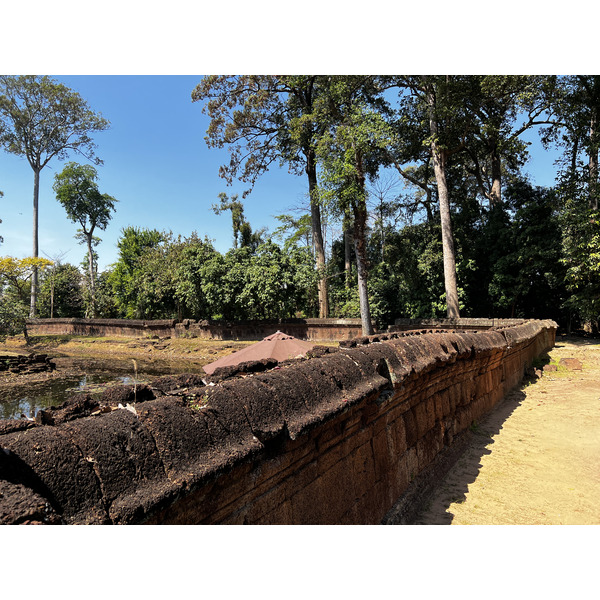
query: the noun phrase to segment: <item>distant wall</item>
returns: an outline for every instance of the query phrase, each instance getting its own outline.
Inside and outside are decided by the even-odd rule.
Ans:
[[[336,341],[349,340],[362,335],[361,319],[304,319],[245,321],[231,322],[202,320],[198,321],[187,319],[179,321],[173,319],[161,320],[95,319],[56,318],[54,319],[29,319],[27,323],[28,331],[33,335],[78,335],[101,336],[146,337],[152,336],[167,337],[179,337],[192,336],[204,339],[229,340],[259,340],[279,330],[300,339],[315,341]],[[430,330],[484,330],[500,326],[505,327],[525,323],[524,319],[461,318],[457,319],[402,319],[396,319],[393,326],[388,327],[387,331]]]
[[[174,337],[193,336],[205,339],[232,340],[259,340],[279,330],[300,339],[315,341],[335,341],[351,339],[361,335],[362,331],[360,319],[296,319],[277,321],[249,321],[233,322],[195,321],[187,319],[180,322],[172,320],[83,319],[58,318],[54,319],[30,319],[26,322],[30,335],[75,335],[108,336],[143,337],[155,335],[161,337]]]
[[[525,323],[527,319],[510,319],[488,318],[457,318],[453,319],[443,318],[418,319],[398,318],[389,329],[391,331],[402,331],[420,329],[436,329],[479,330],[484,330],[496,327],[506,327],[519,325]]]
[[[55,318],[53,319],[27,319],[27,331],[32,335],[73,335],[108,336],[141,337],[156,335],[162,337],[174,335],[176,320],[148,320],[103,319]]]
[[[284,368],[211,386],[155,389],[149,400],[135,404],[134,410],[117,409],[53,426],[16,422],[0,425],[0,523],[58,519],[66,523],[235,524],[379,524],[410,484],[454,438],[495,406],[520,380],[533,359],[554,346],[556,324],[551,321],[529,321],[520,325],[483,332],[391,333],[360,339],[355,347],[345,347],[324,356],[296,362]]]

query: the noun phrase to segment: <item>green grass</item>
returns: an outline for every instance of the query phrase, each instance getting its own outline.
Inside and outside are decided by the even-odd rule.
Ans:
[[[207,393],[200,397],[202,398],[191,400],[189,403],[190,408],[194,410],[201,410],[208,405],[208,401],[209,399]]]

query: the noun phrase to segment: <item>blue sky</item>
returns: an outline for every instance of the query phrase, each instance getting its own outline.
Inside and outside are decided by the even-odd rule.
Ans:
[[[211,209],[220,192],[241,193],[245,188],[244,184],[236,183],[229,187],[218,175],[219,166],[228,160],[228,151],[208,148],[204,139],[209,120],[202,112],[202,104],[191,102],[191,92],[202,76],[185,75],[147,76],[106,75],[86,76],[54,76],[54,78],[83,95],[92,108],[112,122],[109,130],[96,134],[97,154],[105,162],[98,169],[100,191],[118,199],[117,209],[106,230],[95,232],[103,241],[97,248],[101,271],[117,259],[117,241],[123,228],[129,226],[167,230],[186,236],[194,231],[213,240],[217,250],[224,252],[232,246],[232,235],[229,214],[215,215]],[[0,233],[4,238],[0,254],[22,257],[31,255],[33,173],[26,159],[0,152],[0,188],[5,194],[0,200]],[[55,159],[41,172],[39,230],[40,256],[56,257],[64,253],[63,261],[79,265],[87,250],[73,238],[79,226],[68,220],[52,189],[55,174],[61,171],[64,163]],[[273,233],[278,224],[274,217],[306,202],[307,180],[275,165],[257,183],[254,190],[244,202],[246,216],[254,229],[266,227]],[[556,152],[545,152],[539,144],[537,132],[530,132],[527,139],[531,141],[532,159],[526,169],[537,185],[553,185]],[[70,160],[86,162],[83,157],[72,155]]]
[[[220,192],[241,193],[245,188],[241,183],[228,186],[218,175],[219,166],[227,160],[227,152],[208,148],[203,138],[209,122],[200,103],[191,103],[191,92],[202,76],[59,76],[55,78],[81,94],[95,111],[101,112],[112,124],[109,130],[96,134],[97,154],[105,163],[98,167],[99,189],[118,199],[117,210],[106,230],[96,232],[103,241],[98,247],[100,269],[117,259],[116,243],[122,228],[130,225],[172,231],[176,234],[188,235],[195,231],[214,240],[215,248],[224,253],[233,243],[228,214],[216,215],[209,209]],[[0,156],[0,188],[5,194],[0,201],[0,233],[4,238],[0,253],[20,257],[32,254],[32,215],[33,173],[26,159],[2,152]],[[64,261],[79,264],[85,255],[85,249],[73,238],[78,226],[67,219],[52,190],[54,175],[62,169],[64,163],[54,159],[41,173],[39,231],[40,255],[54,257],[65,251]],[[306,187],[303,178],[288,174],[286,169],[275,168],[261,179],[245,203],[245,214],[254,228],[265,226],[272,231],[278,226],[273,217],[302,202]],[[71,160],[86,162],[83,157],[72,155]]]

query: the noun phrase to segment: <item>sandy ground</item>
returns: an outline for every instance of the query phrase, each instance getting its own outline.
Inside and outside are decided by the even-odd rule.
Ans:
[[[600,341],[557,336],[556,346],[549,354],[551,364],[557,364],[557,371],[544,372],[543,378],[511,392],[486,419],[474,427],[473,441],[432,495],[429,503],[417,519],[415,524],[512,524],[517,525],[552,524],[585,525],[600,524]],[[559,364],[560,358],[578,358],[582,364],[582,370],[573,370]]]

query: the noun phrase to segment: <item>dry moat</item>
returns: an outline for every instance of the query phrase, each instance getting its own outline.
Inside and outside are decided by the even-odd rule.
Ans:
[[[216,341],[191,338],[155,339],[134,339],[102,337],[48,336],[32,337],[28,346],[20,335],[0,343],[0,356],[46,355],[54,364],[56,369],[40,372],[19,374],[6,371],[0,373],[0,419],[20,418],[22,414],[28,418],[34,418],[37,410],[61,403],[68,396],[79,393],[83,394],[98,395],[111,385],[129,385],[149,383],[160,376],[184,373],[194,373],[203,374],[202,366],[251,344],[249,341]]]

